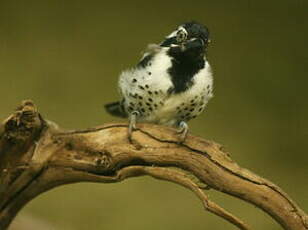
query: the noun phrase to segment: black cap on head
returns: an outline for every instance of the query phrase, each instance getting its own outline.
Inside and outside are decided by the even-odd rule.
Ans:
[[[194,38],[198,38],[202,39],[205,43],[209,40],[209,31],[207,27],[201,24],[194,21],[190,21],[192,22],[188,22],[181,25],[187,32],[188,34],[188,39]]]
[[[209,31],[207,27],[201,24],[194,21],[190,21],[180,25],[177,29],[177,30],[170,34],[160,45],[164,47],[168,47],[172,45],[179,45],[187,42],[194,38],[197,39],[201,39],[203,42],[204,46],[208,46],[207,45],[209,41]]]

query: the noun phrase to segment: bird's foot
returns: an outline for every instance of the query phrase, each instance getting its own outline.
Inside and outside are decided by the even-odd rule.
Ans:
[[[131,143],[132,139],[132,132],[136,129],[136,125],[137,117],[139,116],[139,112],[137,111],[133,111],[130,115],[128,130],[128,138]]]
[[[179,128],[177,132],[180,134],[180,143],[183,143],[185,140],[187,136],[188,130],[189,128],[186,122],[185,121],[181,121],[178,126]]]

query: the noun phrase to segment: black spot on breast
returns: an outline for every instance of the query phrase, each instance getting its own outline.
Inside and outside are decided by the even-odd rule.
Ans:
[[[185,106],[184,110],[188,110],[190,108],[186,107]]]
[[[204,107],[199,108],[198,112],[199,111],[200,113],[203,109],[203,108]]]
[[[207,89],[210,89],[210,85],[207,85]]]
[[[148,75],[151,75],[153,73],[149,72],[148,71]]]
[[[192,112],[194,111],[194,108],[193,108],[188,111]]]
[[[143,98],[142,96],[138,96],[138,97],[141,101]]]
[[[194,102],[194,99],[193,99],[189,102],[192,103]]]
[[[134,78],[132,81],[132,83],[136,83],[137,81],[138,80]]]
[[[142,110],[140,111],[144,113],[145,111],[145,109],[144,108],[139,109]]]
[[[152,91],[148,91],[148,94],[152,95],[153,94]]]
[[[152,98],[148,98],[148,101],[153,102],[153,99]]]
[[[192,103],[191,106],[195,106],[196,104],[197,103]]]
[[[144,90],[144,87],[140,85],[137,86],[142,90]]]
[[[150,109],[148,110],[153,111],[153,108],[151,107],[148,108]]]
[[[191,117],[193,118],[192,119],[196,118],[198,116],[195,115]]]
[[[156,104],[154,104],[154,107],[157,108],[159,106]]]
[[[155,95],[158,95],[158,91],[154,91]]]
[[[146,88],[148,89],[149,87],[150,86],[146,84],[145,87]]]
[[[142,102],[137,103],[140,105],[138,106],[142,106]]]
[[[151,104],[147,102],[145,103],[147,106],[151,106]]]

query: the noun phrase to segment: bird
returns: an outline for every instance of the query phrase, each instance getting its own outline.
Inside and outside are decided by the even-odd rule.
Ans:
[[[207,52],[210,41],[209,33],[209,29],[205,26],[195,21],[190,21],[177,26],[175,30],[168,35],[159,44],[149,44],[140,60],[135,66],[124,71],[120,74],[118,84],[120,100],[112,103],[105,104],[105,108],[107,112],[114,116],[129,119],[128,132],[128,137],[131,138],[132,133],[136,128],[136,123],[141,122],[152,123],[176,127],[180,136],[180,141],[184,142],[186,138],[188,130],[188,121],[195,118],[203,112],[208,102],[213,96],[213,76],[210,64],[207,59]]]

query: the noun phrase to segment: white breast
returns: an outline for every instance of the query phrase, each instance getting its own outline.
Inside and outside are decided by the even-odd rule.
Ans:
[[[168,91],[173,85],[168,70],[172,65],[170,57],[166,53],[167,49],[163,48],[155,54],[148,64],[145,68],[138,68],[138,67],[125,71],[120,75],[119,84],[120,92],[123,98],[125,98],[124,106],[129,113],[134,110],[141,111],[141,116],[138,120],[149,122],[164,124],[173,125],[183,116],[183,112],[179,113],[178,108],[191,104],[191,100],[196,100],[196,108],[192,115],[194,117],[203,111],[205,105],[212,96],[212,86],[213,82],[211,69],[208,63],[205,63],[205,67],[196,74],[192,79],[193,83],[189,89],[181,93],[173,94],[169,94]]]
[[[187,90],[181,93],[177,94],[173,94],[169,97],[166,100],[163,107],[158,110],[155,115],[162,124],[168,124],[173,125],[180,117],[184,113],[178,113],[178,116],[175,116],[175,113],[177,113],[178,108],[184,108],[190,105],[192,100],[195,100],[196,106],[195,112],[192,116],[197,116],[203,111],[205,106],[213,95],[212,91],[213,85],[213,79],[212,75],[211,68],[208,62],[206,62],[205,67],[196,74],[193,78],[193,86]],[[199,112],[199,107],[197,106],[202,104],[203,103],[201,112]]]
[[[167,49],[161,49],[161,51],[155,55],[146,68],[134,68],[130,70],[124,71],[120,76],[119,83],[119,87],[121,92],[124,96],[128,96],[127,92],[128,93],[132,91],[138,93],[143,94],[146,93],[139,89],[139,85],[143,86],[148,85],[153,89],[156,89],[164,91],[168,90],[172,85],[170,77],[166,70],[170,68],[172,64],[170,58],[166,53]],[[137,79],[137,84],[133,83],[133,79]]]

